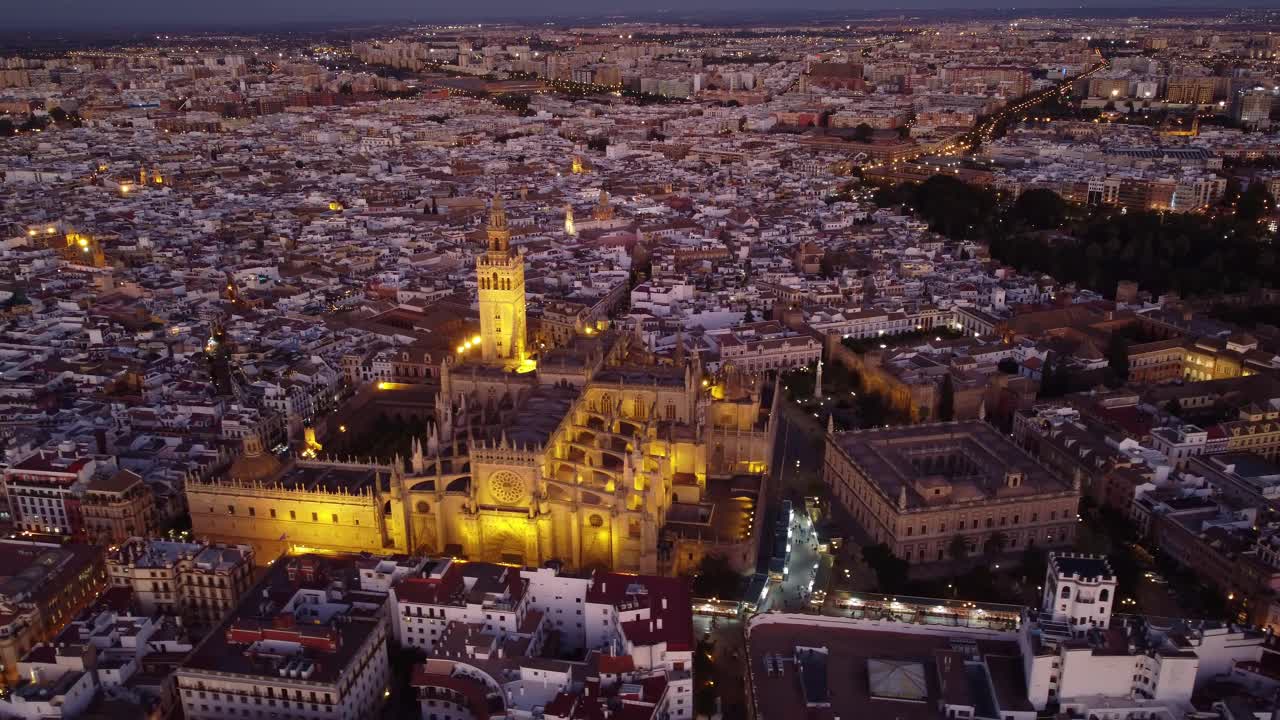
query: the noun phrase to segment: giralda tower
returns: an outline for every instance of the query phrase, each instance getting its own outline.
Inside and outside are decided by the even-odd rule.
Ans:
[[[481,324],[481,348],[484,361],[517,367],[527,359],[526,333],[526,306],[523,256],[513,251],[510,246],[510,235],[502,199],[495,195],[491,206],[487,230],[488,248],[476,261],[479,309]]]

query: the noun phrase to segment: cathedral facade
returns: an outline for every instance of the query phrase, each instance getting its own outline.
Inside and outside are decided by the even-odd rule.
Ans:
[[[425,553],[529,566],[555,560],[575,569],[603,568],[652,574],[673,570],[676,552],[694,557],[668,530],[672,520],[711,526],[717,509],[708,492],[708,483],[726,477],[766,474],[772,446],[773,414],[762,403],[758,380],[730,372],[728,378],[705,378],[697,357],[674,368],[644,362],[644,353],[631,353],[632,334],[613,330],[584,334],[567,348],[548,351],[533,359],[526,344],[523,256],[510,248],[502,202],[496,198],[488,222],[489,247],[476,261],[481,327],[480,357],[445,358],[438,371],[439,387],[428,423],[407,456],[381,466],[320,459],[296,460],[278,469],[238,460],[223,477],[187,486],[196,536],[253,543],[264,562],[292,548]],[[753,558],[754,533],[747,527],[734,551]]]

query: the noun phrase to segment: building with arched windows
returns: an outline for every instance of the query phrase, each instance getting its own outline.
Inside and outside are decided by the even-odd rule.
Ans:
[[[1078,483],[1052,472],[984,421],[970,420],[828,434],[823,475],[835,501],[844,506],[873,542],[885,542],[896,556],[914,565],[961,561],[971,556],[997,556],[1034,547],[1050,549],[1071,546],[1075,537],[1080,489]]]

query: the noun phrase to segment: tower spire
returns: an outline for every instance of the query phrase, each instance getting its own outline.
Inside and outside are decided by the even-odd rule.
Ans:
[[[610,195],[604,187],[601,187],[596,207],[593,210],[593,219],[597,221],[607,222],[612,220],[614,216],[614,211],[610,203]]]
[[[508,228],[504,204],[501,195],[495,192],[490,209],[487,231],[489,248],[490,252],[508,252],[510,248],[510,232]]]
[[[576,228],[572,204],[566,203],[564,211],[564,231],[566,235],[571,236],[576,235]]]

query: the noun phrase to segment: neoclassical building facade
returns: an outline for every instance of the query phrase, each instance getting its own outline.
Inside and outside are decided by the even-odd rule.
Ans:
[[[409,456],[381,465],[306,458],[273,465],[254,441],[223,476],[187,484],[195,535],[214,541],[251,543],[264,563],[291,549],[427,553],[530,566],[556,559],[570,568],[658,573],[694,559],[687,537],[723,544],[725,532],[714,528],[718,507],[708,491],[709,480],[767,473],[774,430],[771,409],[763,404],[760,379],[728,369],[719,377],[705,377],[697,357],[668,368],[649,363],[627,332],[594,331],[534,359],[526,345],[523,255],[511,249],[501,200],[495,200],[489,219],[489,249],[476,260],[482,340],[440,363],[435,401],[421,439],[414,439]],[[727,540],[730,551],[749,558],[754,535],[749,525]],[[664,532],[673,516],[685,524],[683,533]],[[688,532],[688,524],[705,523],[708,532]]]

